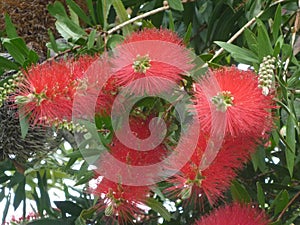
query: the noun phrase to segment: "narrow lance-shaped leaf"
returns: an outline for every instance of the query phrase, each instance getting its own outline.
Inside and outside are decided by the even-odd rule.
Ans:
[[[254,63],[259,63],[257,55],[255,54],[251,51],[247,49],[242,48],[233,44],[219,41],[215,41],[216,44],[223,48],[230,53],[235,60],[241,63],[251,64]]]
[[[258,182],[256,183],[257,189],[257,198],[259,203],[262,208],[266,207],[265,206],[265,195],[262,187],[260,183]]]
[[[129,19],[128,14],[121,0],[115,0],[111,2],[119,18],[121,23],[127,21]],[[128,25],[124,27],[123,28],[124,35],[126,35],[130,34],[133,30],[131,26],[132,25]]]
[[[282,16],[282,12],[281,5],[279,4],[276,10],[275,17],[274,16],[274,21],[272,29],[273,40],[276,41],[279,34],[281,24]]]
[[[172,1],[168,1],[170,8],[175,9],[173,10],[183,11],[184,9],[183,5],[181,0],[170,0]]]
[[[171,219],[171,215],[168,211],[162,204],[162,203],[158,201],[153,198],[148,198],[146,204],[153,210],[161,215],[166,221],[170,221]]]
[[[262,60],[262,58],[268,55],[272,55],[273,51],[272,45],[270,40],[269,35],[267,31],[265,26],[261,20],[257,19],[258,31],[257,42],[258,40],[258,55],[260,60]]]
[[[67,3],[72,10],[77,14],[80,19],[81,19],[87,24],[92,26],[92,24],[89,18],[85,13],[79,6],[77,3],[72,0],[66,0]]]
[[[288,117],[286,127],[286,142],[288,145],[285,151],[287,167],[289,171],[291,178],[293,175],[294,166],[295,160],[295,149],[296,145],[295,144],[295,137],[296,139],[295,132],[295,126],[293,117],[290,115],[288,115]]]
[[[251,201],[251,198],[249,194],[243,185],[242,185],[236,181],[233,181],[231,187],[231,194],[234,200],[239,202],[248,203]]]
[[[5,21],[6,33],[9,39],[10,38],[14,38],[18,37],[18,35],[15,27],[11,20],[11,19],[8,14],[5,14]]]

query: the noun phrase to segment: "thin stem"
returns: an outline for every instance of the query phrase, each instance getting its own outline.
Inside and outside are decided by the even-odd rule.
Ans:
[[[282,218],[284,214],[287,210],[289,207],[290,206],[291,206],[294,201],[300,196],[300,190],[288,203],[285,207],[280,214],[277,219],[277,221],[281,220],[281,218]]]
[[[140,19],[142,19],[151,15],[153,15],[162,11],[164,11],[168,9],[169,9],[169,5],[167,4],[165,4],[165,5],[161,7],[145,13],[135,17],[122,23],[107,31],[108,36],[109,35],[113,33],[127,25],[132,23]]]

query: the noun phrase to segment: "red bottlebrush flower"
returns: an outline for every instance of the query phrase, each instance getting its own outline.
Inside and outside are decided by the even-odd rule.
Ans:
[[[173,185],[165,191],[169,192],[172,195],[182,198],[186,203],[190,205],[192,200],[194,205],[194,206],[199,205],[203,200],[204,195],[212,205],[216,202],[216,200],[223,197],[223,193],[230,187],[231,182],[236,176],[237,170],[241,169],[245,163],[249,158],[251,153],[255,150],[253,142],[242,139],[235,140],[234,143],[231,138],[225,139],[221,148],[212,162],[208,166],[201,170],[201,164],[204,160],[205,154],[208,150],[208,145],[209,141],[208,135],[201,134],[198,140],[198,144],[193,155],[188,163],[183,167],[180,170],[176,175],[168,180],[168,182]]]
[[[124,144],[116,137],[114,137],[110,148],[111,153],[116,159],[129,165],[136,166],[145,166],[154,164],[159,162],[164,159],[167,154],[167,150],[163,143],[157,146],[146,151],[143,150],[148,147],[147,144],[143,144],[143,142],[152,135],[158,138],[159,128],[155,129],[156,133],[150,131],[149,126],[150,126],[150,122],[153,116],[149,116],[145,119],[137,117],[131,117],[129,120],[130,131],[127,131],[132,133],[134,138],[138,138],[134,141],[140,141],[140,143],[137,143],[136,146],[139,149],[132,149]],[[130,137],[126,135],[124,139],[129,143],[133,142]],[[123,129],[121,129],[122,133],[123,134],[127,132]],[[153,144],[153,142],[150,143]]]
[[[105,218],[102,220],[110,221],[113,225],[116,220],[121,224],[125,224],[132,223],[133,215],[138,214],[143,214],[144,212],[140,206],[145,204],[150,188],[147,186],[129,186],[114,182],[100,176],[99,176],[96,182],[96,186],[94,188],[90,188],[90,192],[100,197],[98,202],[99,210],[105,212]]]
[[[113,70],[114,71],[113,76],[115,77],[118,84],[129,88],[129,92],[140,94],[154,94],[159,93],[166,89],[172,87],[181,80],[181,75],[187,73],[192,67],[191,63],[192,59],[189,51],[182,45],[182,41],[178,38],[176,34],[167,30],[147,29],[141,32],[134,33],[127,37],[123,43],[115,48],[112,60]]]
[[[212,114],[216,112],[222,113],[226,118],[225,136],[238,137],[248,137],[255,141],[259,140],[263,135],[264,133],[269,131],[272,125],[271,120],[271,110],[273,107],[271,96],[264,96],[258,86],[259,85],[257,75],[251,71],[243,71],[239,70],[235,67],[231,67],[212,71],[209,76],[205,77],[196,88],[196,106],[200,120],[201,128],[207,132],[217,132],[214,130],[210,131],[213,127],[212,123],[219,123],[216,121],[212,120]]]
[[[71,61],[49,62],[44,64],[33,66],[27,72],[23,71],[25,78],[19,85],[19,89],[16,96],[14,97],[15,101],[22,110],[24,114],[29,116],[30,121],[34,124],[41,124],[50,123],[54,121],[71,120],[72,112],[72,106],[75,93],[79,84],[79,79],[82,78],[85,71],[94,60],[89,56],[83,56],[77,61],[69,60]]]
[[[144,213],[139,206],[141,204],[145,204],[147,198],[151,188],[151,185],[128,185],[125,183],[130,181],[146,179],[147,174],[144,173],[142,166],[148,166],[160,162],[167,154],[167,150],[162,143],[153,149],[148,151],[141,151],[129,148],[115,136],[114,136],[111,144],[109,153],[104,153],[97,163],[98,165],[97,173],[105,177],[100,177],[96,188],[91,188],[91,192],[102,197],[99,203],[99,209],[103,211],[114,220],[118,220],[122,224],[127,224],[134,214],[142,214]],[[123,131],[126,132],[130,132],[139,139],[143,140],[149,137],[151,134],[149,127],[149,123],[152,117],[146,119],[135,117],[131,117],[129,121],[130,131]],[[109,154],[120,162],[126,164],[125,171],[119,168],[118,165],[112,163],[108,157]],[[132,174],[130,170],[130,166],[139,166],[141,173],[139,174]],[[99,171],[104,171],[103,174],[98,172]],[[111,176],[106,177],[107,173]],[[109,180],[112,177],[114,181]],[[155,173],[155,170],[150,172]]]
[[[150,149],[148,144],[144,144],[146,139],[149,140],[150,135],[157,135],[150,132],[149,124],[152,117],[148,117],[146,120],[141,118],[133,117],[129,120],[130,130],[122,129],[121,127],[122,133],[130,133],[134,136],[124,136],[126,143],[121,142],[124,140],[119,140],[117,136],[114,136],[109,147],[109,152],[105,152],[100,155],[99,159],[96,163],[98,173],[115,181],[120,181],[127,184],[149,185],[148,180],[159,177],[160,169],[154,165],[162,162],[169,153],[166,147],[162,142]],[[127,146],[128,144],[132,144],[135,141],[135,146]],[[134,140],[131,138],[137,138]]]
[[[265,212],[257,208],[256,208],[249,204],[250,205],[242,205],[238,203],[233,203],[233,204],[222,207],[214,211],[209,215],[202,218],[202,219],[195,223],[195,225],[268,225],[270,222]]]

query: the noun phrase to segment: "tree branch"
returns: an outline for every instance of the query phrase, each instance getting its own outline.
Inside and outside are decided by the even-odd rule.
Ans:
[[[118,25],[111,29],[106,32],[109,35],[124,27],[125,26],[130,24],[140,19],[142,19],[160,12],[169,9],[169,5],[166,3],[163,4],[165,5],[161,7],[145,13],[135,17]]]

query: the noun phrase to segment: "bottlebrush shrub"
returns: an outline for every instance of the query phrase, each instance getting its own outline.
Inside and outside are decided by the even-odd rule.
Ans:
[[[202,218],[197,223],[196,221],[195,225],[266,225],[270,222],[265,213],[261,210],[249,204],[247,205],[242,205],[238,203],[232,203],[234,204],[227,205],[218,209],[214,210],[211,214]]]
[[[91,88],[92,98],[99,94],[98,86],[106,81],[96,102],[96,107],[89,107],[89,101],[80,101],[77,110],[73,108],[73,112],[81,109],[86,110],[83,117],[106,116],[111,113],[111,108],[117,96],[123,88],[131,87],[130,95],[151,94],[161,93],[170,86],[161,80],[169,80],[174,85],[178,84],[187,73],[194,68],[190,55],[178,37],[172,31],[152,29],[148,29],[129,36],[112,51],[112,56],[96,57],[83,56],[77,61],[72,60],[47,63],[30,68],[25,74],[25,79],[20,85],[15,100],[29,118],[31,123],[38,124],[53,120],[71,120],[72,110],[75,92],[79,90],[87,93]],[[194,101],[200,122],[201,128],[194,154],[188,162],[184,161],[182,169],[178,166],[183,159],[168,160],[170,168],[162,168],[161,171],[176,168],[177,174],[167,180],[168,186],[164,191],[170,194],[171,198],[175,200],[182,198],[186,204],[194,204],[199,205],[206,198],[212,206],[222,197],[239,170],[248,160],[263,136],[272,129],[271,112],[273,107],[271,97],[263,95],[258,86],[258,78],[256,74],[250,71],[241,71],[234,67],[224,67],[217,70],[212,70],[195,86]],[[109,225],[117,221],[122,224],[130,223],[135,219],[134,215],[146,213],[141,205],[145,205],[153,187],[145,185],[135,186],[128,185],[127,180],[146,180],[149,175],[140,173],[133,176],[127,169],[134,166],[145,166],[155,164],[165,159],[172,153],[186,150],[175,148],[180,136],[180,131],[186,128],[178,126],[177,116],[170,104],[157,98],[155,102],[147,102],[148,106],[138,108],[130,111],[130,130],[121,131],[131,133],[137,138],[143,140],[152,135],[149,129],[149,122],[153,116],[153,111],[162,118],[167,120],[168,128],[175,124],[178,128],[172,131],[167,130],[167,137],[158,145],[149,151],[138,151],[143,149],[132,149],[121,142],[113,131],[109,129],[111,139],[107,138],[105,145],[109,150],[100,155],[100,159],[96,160],[97,171],[95,169],[96,183],[88,190],[99,198],[97,205],[99,211],[105,215],[104,219]],[[210,152],[210,146],[216,145],[214,137],[224,137],[212,161],[203,167]],[[110,161],[109,156],[126,165],[126,169],[122,169]],[[220,129],[219,118],[213,115],[218,115],[225,119],[225,131]],[[194,140],[187,139],[185,148],[189,148]],[[98,127],[100,133],[112,124]],[[151,171],[151,175],[156,174],[159,181],[159,171]],[[111,179],[106,174],[112,174],[115,179]],[[91,76],[83,76],[88,70]],[[128,138],[127,142],[135,142]],[[94,64],[99,58],[99,64]],[[154,107],[160,108],[155,112]],[[216,129],[214,123],[219,125]],[[140,147],[145,148],[141,143]]]

